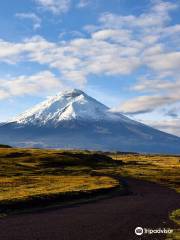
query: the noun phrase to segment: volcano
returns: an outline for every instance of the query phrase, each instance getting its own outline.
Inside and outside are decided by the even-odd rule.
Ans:
[[[30,147],[51,148],[74,149],[81,149],[107,151],[140,152],[149,153],[180,154],[180,138],[153,128],[131,119],[119,113],[112,112],[110,108],[99,102],[82,91],[77,89],[70,91],[66,91],[51,98],[26,111],[11,121],[1,124],[0,125],[0,142],[6,144],[18,147]]]

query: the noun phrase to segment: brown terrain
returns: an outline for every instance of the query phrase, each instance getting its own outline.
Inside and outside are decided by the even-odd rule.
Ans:
[[[166,235],[162,234],[143,235],[139,237],[135,235],[134,230],[137,226],[155,229],[160,228],[171,228],[175,227],[173,222],[169,221],[169,214],[180,206],[180,199],[178,194],[173,190],[155,183],[127,178],[126,181],[131,191],[131,194],[123,196],[115,196],[113,197],[82,204],[78,204],[64,208],[56,207],[35,212],[16,215],[0,219],[0,224],[1,228],[0,233],[0,240],[86,240],[117,240],[154,239],[166,239]]]

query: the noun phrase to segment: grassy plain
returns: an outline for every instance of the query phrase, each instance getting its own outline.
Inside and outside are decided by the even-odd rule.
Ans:
[[[86,151],[65,151],[51,150],[29,149],[0,148],[0,207],[7,203],[12,204],[18,202],[28,201],[34,199],[38,199],[54,197],[56,195],[61,197],[84,192],[89,192],[97,190],[113,188],[119,185],[119,182],[115,179],[111,177],[102,175],[92,174],[93,170],[112,167],[115,163],[108,157],[104,155]]]
[[[109,154],[109,156],[116,161],[120,161],[121,162],[121,166],[114,169],[113,170],[114,173],[120,174],[123,176],[128,176],[140,179],[142,179],[166,185],[174,189],[178,192],[180,192],[180,156],[158,155],[132,154],[134,153],[128,154],[116,154],[112,154],[113,153]]]
[[[71,196],[72,193],[79,194],[86,192],[92,193],[93,191],[112,188],[119,186],[119,182],[116,177],[131,177],[160,183],[168,186],[180,193],[180,178],[179,174],[180,170],[180,156],[156,155],[150,155],[131,153],[105,153],[85,151],[46,150],[40,149],[19,149],[0,146],[0,208],[5,204],[12,204],[18,202],[26,202],[33,199],[51,198],[55,196],[60,196],[59,200],[65,196]],[[178,224],[177,220],[180,216],[180,211],[178,210],[171,214],[170,218]],[[179,239],[179,233],[175,232],[171,238],[169,235],[169,239]]]
[[[167,186],[174,189],[180,193],[180,156],[157,155],[130,154],[119,154],[113,153],[115,154],[108,154],[116,161],[120,161],[122,165],[113,170],[113,173],[120,174],[123,176],[133,177],[159,183]],[[177,228],[172,235],[167,235],[167,240],[180,240],[180,208],[170,214],[170,219],[177,224]],[[109,170],[106,171],[109,172]]]

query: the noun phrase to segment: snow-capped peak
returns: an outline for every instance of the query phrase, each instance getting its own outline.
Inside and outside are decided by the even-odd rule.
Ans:
[[[23,113],[19,116],[12,120],[20,124],[25,124],[42,126],[51,124],[56,125],[63,121],[74,120],[84,120],[88,121],[95,120],[121,120],[128,121],[129,119],[120,114],[115,113],[111,112],[109,108],[83,92],[83,91],[76,89],[70,91],[66,91],[48,99],[39,104]]]

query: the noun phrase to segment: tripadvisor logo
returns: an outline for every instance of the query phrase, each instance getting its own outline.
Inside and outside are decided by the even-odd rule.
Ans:
[[[166,229],[165,228],[161,229],[161,228],[156,229],[144,228],[140,227],[136,227],[135,230],[135,234],[141,236],[139,235],[146,234],[171,234],[173,233],[173,229],[168,229],[170,228]]]
[[[142,235],[143,233],[143,228],[141,227],[136,227],[135,232],[136,235]]]

